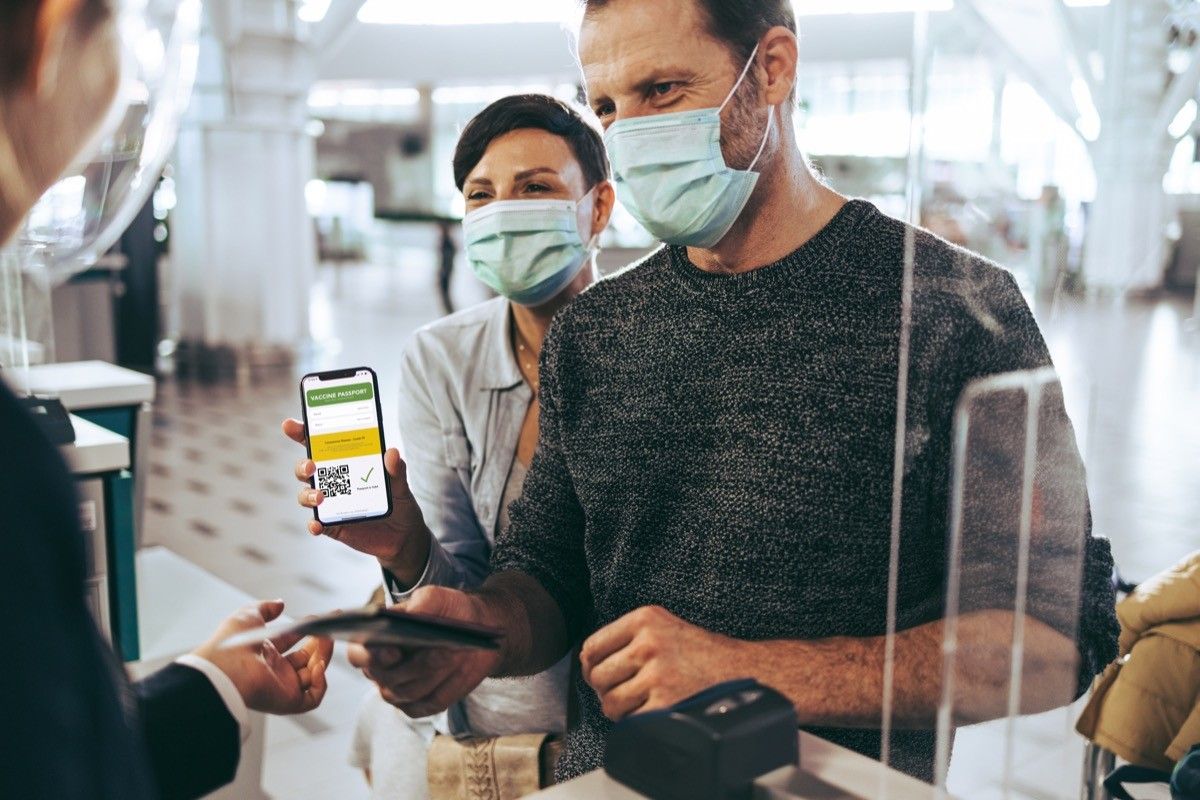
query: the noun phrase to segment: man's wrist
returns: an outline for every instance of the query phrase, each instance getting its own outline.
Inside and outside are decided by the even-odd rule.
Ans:
[[[718,665],[713,683],[749,678],[753,678],[763,683],[769,683],[769,677],[766,673],[766,668],[770,661],[765,642],[744,640],[717,634],[713,634],[719,638],[713,644],[713,652],[722,653],[721,657],[715,660]]]
[[[845,674],[846,663],[830,663],[820,640],[779,640],[739,641],[737,662],[745,666],[746,674],[738,677],[751,677],[785,695],[792,701],[802,724],[818,724],[818,718],[813,716],[824,686],[816,676]]]
[[[505,588],[486,586],[478,590],[468,593],[474,606],[478,623],[501,632],[499,643],[500,660],[491,677],[501,677],[513,674],[519,671],[518,666],[523,663],[528,653],[528,637],[523,625],[515,624],[519,621],[515,616],[518,612],[516,604]]]

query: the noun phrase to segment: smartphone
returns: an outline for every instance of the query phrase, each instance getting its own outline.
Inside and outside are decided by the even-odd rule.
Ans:
[[[383,461],[385,445],[377,376],[368,366],[313,373],[304,376],[301,381],[302,407],[307,436],[308,456],[317,466],[310,482],[313,488],[324,492],[324,500],[314,511],[314,516],[322,525],[329,526],[379,519],[389,516],[392,510],[390,485]]]

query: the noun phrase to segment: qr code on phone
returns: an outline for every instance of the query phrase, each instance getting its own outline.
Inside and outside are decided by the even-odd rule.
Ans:
[[[349,472],[349,465],[337,465],[328,467],[318,467],[317,474],[317,488],[324,493],[325,498],[352,494]]]

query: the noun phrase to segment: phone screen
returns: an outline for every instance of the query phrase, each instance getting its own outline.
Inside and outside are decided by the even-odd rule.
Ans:
[[[317,464],[312,485],[324,493],[324,500],[315,511],[317,520],[326,525],[334,525],[388,516],[391,510],[390,489],[383,462],[384,442],[376,376],[372,369],[364,367],[306,375],[300,382],[310,458]]]

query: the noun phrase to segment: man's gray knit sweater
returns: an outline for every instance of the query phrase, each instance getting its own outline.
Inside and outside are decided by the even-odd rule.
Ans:
[[[541,429],[537,455],[492,558],[495,571],[518,570],[535,578],[557,602],[575,641],[643,605],[658,605],[707,630],[748,640],[881,636],[886,620],[902,283],[906,230],[915,238],[915,273],[907,413],[898,616],[900,630],[938,619],[944,606],[951,427],[954,405],[967,382],[979,376],[1048,365],[1051,361],[1040,333],[1011,275],[983,259],[884,215],[865,201],[851,201],[813,239],[775,264],[731,276],[703,272],[688,261],[685,249],[669,246],[585,292],[559,314],[544,344],[541,371]],[[1075,545],[1086,552],[1081,603],[1068,573],[1031,590],[1028,612],[1070,635],[1077,619],[1082,683],[1115,655],[1116,627],[1109,577],[1113,565],[1106,540],[1092,538],[1080,512]],[[578,680],[579,718],[569,733],[559,777],[569,777],[600,766],[609,725],[591,688]],[[894,733],[891,763],[922,778],[931,775],[934,732],[905,730]],[[1067,417],[1056,399],[1043,417],[1050,439],[1057,439],[1084,504],[1083,477]],[[875,757],[881,748],[879,731],[820,728],[817,734]],[[963,609],[1012,606],[1012,598],[988,600],[987,579],[965,581]]]

